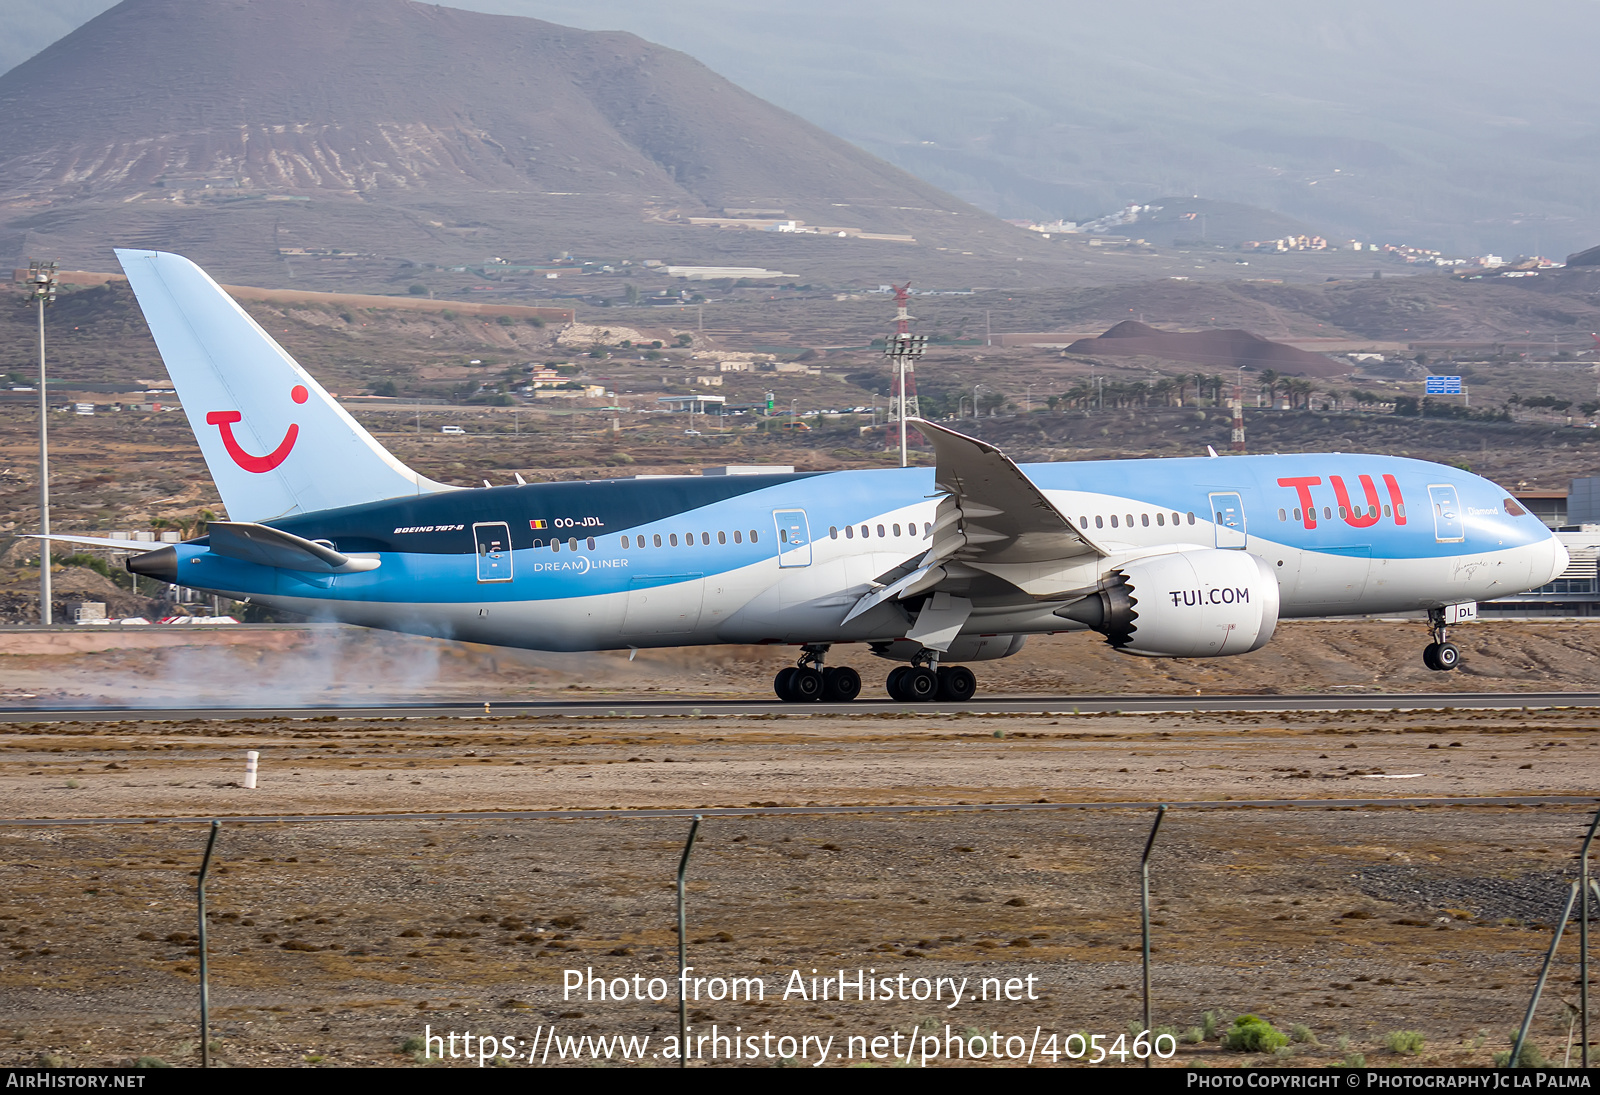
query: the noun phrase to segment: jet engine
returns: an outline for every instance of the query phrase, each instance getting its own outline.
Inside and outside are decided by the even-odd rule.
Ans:
[[[1056,615],[1078,622],[1102,634],[1118,650],[1146,656],[1207,657],[1246,653],[1263,647],[1274,633],[1280,606],[1278,578],[1267,563],[1241,550],[1197,549],[1133,560],[1114,569],[1101,590],[1056,611]]]

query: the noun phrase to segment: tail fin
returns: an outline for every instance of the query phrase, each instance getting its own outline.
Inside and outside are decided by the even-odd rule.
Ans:
[[[117,249],[118,254],[232,521],[263,521],[295,514],[451,489],[419,475],[392,456],[199,267],[183,257],[163,252]]]

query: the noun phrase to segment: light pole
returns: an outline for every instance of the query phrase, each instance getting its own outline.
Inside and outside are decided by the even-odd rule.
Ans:
[[[38,315],[39,362],[39,382],[40,519],[41,550],[40,557],[40,622],[45,625],[53,624],[51,577],[49,486],[48,462],[46,368],[44,310],[46,305],[54,302],[58,284],[57,273],[58,263],[31,261],[29,271],[29,293],[25,300],[37,303]]]
[[[974,419],[977,420],[979,416],[978,391],[983,386],[980,384],[973,385],[973,395],[972,400],[974,411]]]
[[[900,467],[908,466],[907,420],[910,400],[907,391],[907,366],[925,353],[928,336],[907,334],[903,330],[886,341],[884,353],[891,361],[898,374],[896,407],[899,424],[900,456]]]

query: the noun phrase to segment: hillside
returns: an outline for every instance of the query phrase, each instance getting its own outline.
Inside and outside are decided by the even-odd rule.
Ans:
[[[1033,239],[724,80],[692,58],[626,34],[579,31],[532,19],[481,14],[396,0],[126,0],[0,77],[0,255],[11,261],[44,252],[83,269],[104,269],[110,243],[179,249],[235,280],[271,285],[295,274],[279,250],[353,266],[377,257],[438,264],[481,263],[487,254],[542,260],[567,249],[640,258],[672,248],[674,261],[742,262],[771,250],[772,233],[690,224],[690,218],[776,216],[835,231],[793,242],[784,255],[907,252],[907,242],[863,239],[861,234],[915,239],[918,251],[1006,249],[1036,247]]]

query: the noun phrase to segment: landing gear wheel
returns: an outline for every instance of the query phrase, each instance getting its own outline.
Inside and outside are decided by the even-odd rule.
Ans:
[[[940,667],[937,672],[938,684],[938,698],[942,700],[961,702],[970,700],[975,693],[977,684],[974,674],[964,666]]]
[[[906,701],[907,697],[902,694],[900,685],[905,675],[912,667],[906,666],[898,666],[888,673],[886,684],[886,689],[891,699],[902,702]]]
[[[829,702],[852,702],[860,694],[862,683],[859,673],[850,667],[831,667],[824,670],[822,700]]]
[[[1435,643],[1430,643],[1424,648],[1423,655],[1423,660],[1424,664],[1429,670],[1440,671],[1441,667],[1437,659],[1438,650],[1441,644]]]
[[[791,666],[780,670],[774,678],[774,690],[779,699],[788,702],[794,702],[795,697],[790,694],[790,685],[793,677],[796,672],[796,667]]]
[[[911,702],[926,702],[934,699],[939,691],[939,679],[934,671],[925,667],[909,667],[900,679],[900,689],[904,700]]]
[[[824,687],[823,674],[815,669],[807,667],[797,667],[788,681],[789,699],[798,702],[811,702],[821,698]]]
[[[1453,643],[1445,642],[1438,645],[1434,655],[1435,668],[1442,671],[1450,671],[1456,669],[1460,660],[1460,653],[1458,649]]]

